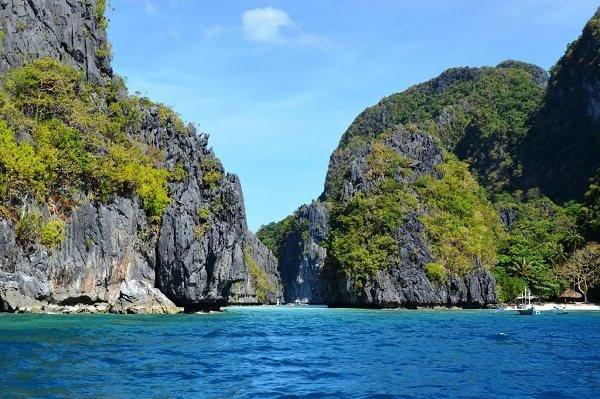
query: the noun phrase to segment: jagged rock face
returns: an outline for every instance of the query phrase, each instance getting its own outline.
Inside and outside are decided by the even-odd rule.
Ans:
[[[71,0],[67,1],[45,0],[0,0],[0,70],[0,74],[31,60],[42,57],[50,57],[58,59],[64,63],[82,69],[90,80],[100,82],[112,75],[109,59],[103,53],[109,49],[105,30],[99,24],[95,17],[97,0]]]
[[[84,198],[68,217],[65,242],[52,251],[40,245],[24,246],[16,242],[15,225],[11,222],[0,218],[0,311],[112,311],[121,313],[136,312],[173,312],[178,306],[194,310],[218,307],[227,303],[233,283],[245,284],[250,288],[238,293],[249,297],[256,294],[244,254],[245,247],[254,254],[254,262],[275,289],[266,299],[275,303],[281,296],[279,277],[272,255],[247,229],[242,191],[238,177],[224,172],[208,144],[208,136],[196,133],[194,127],[183,129],[170,119],[161,118],[158,108],[144,109],[141,126],[127,133],[138,143],[158,148],[165,167],[171,169],[177,164],[187,171],[184,181],[170,183],[171,202],[158,224],[150,223],[135,196],[117,197],[107,204],[92,204]],[[109,47],[102,21],[97,12],[98,1],[94,0],[18,0],[0,0],[0,74],[38,57],[52,57],[83,70],[91,81],[101,83],[113,76],[108,57],[99,57]],[[205,183],[204,161],[212,163],[213,183]],[[214,182],[215,164],[219,169],[219,180]],[[201,217],[198,212],[202,207],[210,215]]]
[[[330,228],[329,214],[324,203],[316,201],[300,208],[294,215],[293,229],[287,233],[280,263],[280,267],[286,302],[300,301],[311,303],[324,303],[333,306],[388,307],[446,306],[481,307],[496,302],[495,278],[481,265],[474,265],[474,271],[463,277],[454,276],[446,283],[431,282],[426,276],[425,265],[434,260],[424,227],[420,221],[421,211],[413,210],[394,234],[399,250],[397,259],[386,267],[378,271],[364,287],[357,288],[346,275],[327,268],[327,252],[323,245]],[[385,146],[408,160],[411,173],[404,176],[396,175],[396,180],[404,184],[412,184],[424,175],[439,176],[436,166],[444,160],[442,150],[433,138],[424,133],[408,131],[399,125],[384,141]],[[324,194],[324,198],[338,197],[338,201],[347,201],[360,192],[368,192],[375,184],[369,176],[368,156],[372,147],[372,142],[364,142],[344,152],[344,158],[350,165],[344,165],[343,181],[337,194],[330,195]],[[341,159],[333,156],[332,167],[340,166]],[[331,175],[341,175],[335,171]]]
[[[283,289],[279,272],[277,259],[266,246],[251,233],[248,231],[244,248],[245,254],[244,270],[243,274],[249,277],[241,281],[234,283],[230,291],[229,304],[244,304],[246,305],[267,303],[268,304],[278,304],[284,302]],[[265,287],[257,288],[259,283],[256,280],[258,276],[254,276],[247,261],[253,262],[264,272],[265,282]],[[261,294],[257,292],[264,289],[264,298],[260,298]],[[251,260],[245,258],[249,256]]]
[[[148,226],[144,212],[135,199],[117,198],[113,203],[96,205],[89,203],[85,203],[74,210],[68,223],[65,241],[57,247],[51,250],[37,244],[24,247],[16,242],[15,227],[8,220],[0,220],[0,285],[6,290],[15,291],[22,296],[47,304],[61,305],[107,303],[114,303],[119,296],[121,285],[124,281],[135,280],[154,285],[155,277],[154,269],[156,261],[154,247],[156,241],[148,231]],[[0,294],[0,303],[6,300]]]
[[[250,285],[249,269],[244,260],[244,248],[248,245],[257,255],[265,251],[247,228],[242,191],[238,176],[225,173],[216,187],[210,187],[203,183],[204,172],[202,166],[203,161],[216,159],[212,151],[207,146],[209,138],[205,135],[197,135],[191,125],[188,132],[178,132],[172,124],[162,126],[156,108],[147,111],[138,139],[145,143],[158,147],[165,153],[167,166],[182,164],[189,174],[184,181],[172,184],[171,191],[172,203],[163,215],[157,247],[157,286],[178,305],[192,309],[198,307],[218,307],[227,303],[232,285],[237,282],[245,282]],[[201,237],[197,233],[196,228],[200,223],[199,208],[207,208],[211,216]],[[264,255],[265,264],[258,262],[273,278],[278,279],[276,268],[270,268],[270,258]]]
[[[573,199],[581,199],[589,184],[589,180],[600,166],[600,12],[598,10],[584,28],[581,37],[570,44],[566,53],[554,67],[542,107],[536,116],[533,128],[521,151],[525,162],[527,182],[528,187],[539,187],[544,194],[557,201],[567,201]]]
[[[295,214],[296,222],[293,229],[289,232],[285,240],[284,249],[280,265],[282,282],[284,286],[284,298],[287,303],[298,302],[316,304],[326,304],[324,281],[322,274],[327,251],[321,245],[327,235],[329,227],[328,223],[329,212],[322,202],[314,201],[309,205],[305,205],[299,208]]]
[[[384,269],[379,271],[362,289],[356,289],[351,280],[341,274],[335,274],[329,278],[327,292],[328,303],[332,306],[394,307],[401,306],[411,308],[422,306],[458,306],[468,308],[480,308],[496,302],[496,289],[495,280],[489,271],[477,266],[473,272],[463,277],[452,276],[445,284],[430,281],[426,276],[425,265],[434,259],[428,247],[423,226],[419,220],[417,213],[412,213],[396,234],[400,251],[398,260]]]
[[[453,276],[444,284],[430,281],[426,276],[425,265],[434,261],[423,225],[419,219],[420,211],[415,210],[409,214],[395,234],[399,250],[398,258],[385,268],[380,270],[362,287],[357,289],[346,275],[332,271],[327,277],[326,295],[328,304],[335,306],[359,306],[388,307],[403,306],[408,307],[441,305],[446,306],[481,307],[495,302],[495,281],[492,275],[480,265],[474,265],[474,272],[463,277]],[[439,176],[435,166],[443,161],[442,150],[430,136],[422,133],[410,133],[400,126],[385,142],[387,147],[409,160],[411,173],[404,178],[396,176],[402,183],[413,183],[424,175]],[[349,179],[345,181],[341,199],[346,200],[359,192],[370,189],[374,183],[368,179],[366,158],[369,152],[364,149],[354,149],[351,156],[353,160]]]

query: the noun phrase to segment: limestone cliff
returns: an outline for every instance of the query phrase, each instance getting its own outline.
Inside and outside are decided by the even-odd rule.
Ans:
[[[90,80],[101,81],[111,77],[112,73],[110,62],[110,47],[106,33],[105,0],[81,0],[67,1],[45,0],[0,0],[0,73],[40,57],[50,57],[55,58],[66,64],[83,69]]]
[[[158,221],[150,218],[135,192],[124,189],[119,195],[101,199],[86,189],[69,193],[69,207],[58,212],[65,221],[65,239],[52,248],[35,241],[19,242],[19,215],[34,211],[44,219],[57,214],[56,203],[32,201],[30,197],[14,195],[2,199],[0,218],[0,311],[67,311],[176,312],[180,306],[190,310],[217,308],[239,298],[239,291],[232,292],[232,286],[247,285],[243,298],[253,297],[252,303],[275,302],[282,299],[278,273],[271,254],[247,229],[241,184],[237,176],[226,173],[208,145],[208,135],[198,134],[191,125],[187,127],[163,107],[143,99],[135,102],[135,121],[126,124],[123,139],[143,149],[163,171],[179,170],[182,176],[168,183],[169,203]],[[49,57],[82,70],[87,80],[94,84],[118,86],[119,79],[111,73],[109,48],[105,30],[104,1],[89,0],[33,1],[1,0],[0,5],[0,73],[9,71],[40,57]],[[256,285],[251,272],[251,268],[271,282],[268,293],[256,300]],[[18,143],[35,143],[26,126],[15,134]],[[126,98],[128,94],[121,89],[116,98]],[[99,109],[110,117],[103,105]],[[99,157],[107,150],[100,148]],[[0,161],[0,174],[5,171]]]

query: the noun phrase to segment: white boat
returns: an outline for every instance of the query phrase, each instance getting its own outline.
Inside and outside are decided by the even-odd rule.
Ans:
[[[566,314],[567,312],[566,306],[562,305],[555,305],[553,308],[554,312],[560,314]]]
[[[516,311],[521,315],[540,315],[540,310],[535,308],[531,303],[531,299],[535,299],[536,297],[531,295],[530,289],[526,288],[521,296],[517,297],[517,306]]]

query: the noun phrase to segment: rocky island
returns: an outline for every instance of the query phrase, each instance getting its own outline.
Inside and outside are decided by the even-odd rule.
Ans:
[[[209,145],[209,136],[184,123],[170,107],[128,93],[124,80],[112,71],[104,0],[0,1],[0,312],[75,312],[168,313],[217,309],[228,304],[271,304],[289,302],[355,307],[482,307],[513,299],[525,285],[544,298],[553,298],[570,286],[588,292],[570,273],[588,253],[595,257],[600,236],[600,12],[596,14],[549,73],[534,65],[510,60],[491,67],[449,69],[436,78],[390,96],[362,112],[343,135],[331,158],[322,195],[284,220],[261,227],[256,236],[248,230],[240,178],[226,172]]]
[[[360,307],[393,307],[444,306],[479,307],[514,299],[526,285],[542,298],[550,300],[581,278],[584,263],[574,260],[579,256],[600,257],[595,242],[600,238],[599,217],[600,148],[599,95],[600,13],[596,13],[549,74],[538,66],[510,60],[491,67],[449,69],[436,78],[390,96],[362,112],[349,127],[331,157],[322,196],[285,219],[262,227],[257,236],[277,254],[286,301]],[[586,276],[593,275],[597,285],[600,273],[587,271]]]

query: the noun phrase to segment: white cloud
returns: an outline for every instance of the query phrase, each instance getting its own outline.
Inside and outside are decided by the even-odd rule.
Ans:
[[[267,43],[272,44],[282,43],[284,40],[283,32],[294,28],[295,24],[286,12],[282,10],[269,7],[264,8],[256,8],[244,12],[242,16],[242,30],[247,40]]]
[[[214,25],[203,29],[203,35],[205,39],[211,41],[228,35],[241,33],[246,40],[265,44],[274,45],[293,44],[324,49],[331,47],[331,42],[328,37],[321,35],[303,32],[301,26],[294,21],[286,11],[270,7],[252,9],[245,11],[241,17],[242,22],[241,26]]]

